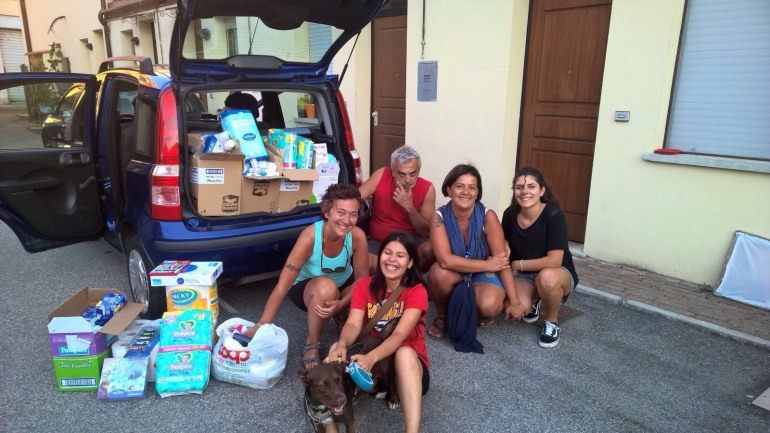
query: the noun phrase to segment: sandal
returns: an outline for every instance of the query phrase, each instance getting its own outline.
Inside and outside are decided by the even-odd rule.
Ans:
[[[446,330],[447,322],[445,316],[439,316],[434,319],[428,330],[428,336],[433,339],[438,341],[443,340],[446,336]]]
[[[304,368],[308,369],[308,365],[313,364],[317,365],[321,363],[320,353],[322,349],[322,346],[320,342],[316,343],[309,343],[304,345],[302,352],[303,357],[301,361]],[[305,353],[312,350],[319,350],[319,356],[311,357],[304,357]]]
[[[495,321],[495,318],[481,318],[478,322],[478,326],[481,328],[487,328],[493,325]]]

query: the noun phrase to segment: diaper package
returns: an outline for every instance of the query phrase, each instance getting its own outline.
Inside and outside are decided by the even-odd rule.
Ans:
[[[229,133],[230,138],[239,141],[241,153],[245,154],[245,159],[248,165],[249,159],[254,159],[258,161],[267,161],[269,158],[252,113],[247,110],[226,110],[221,115],[221,121],[223,129]]]
[[[189,310],[187,311],[167,312],[161,320],[159,351],[157,359],[156,384],[156,389],[161,397],[194,393],[201,394],[207,385],[209,380],[211,361],[211,350],[213,334],[212,314],[210,310]]]
[[[208,383],[210,373],[211,357],[211,352],[202,350],[162,353],[158,353],[158,361],[155,386],[158,393],[161,397],[188,394],[202,394]]]
[[[212,312],[209,310],[188,310],[182,311],[166,312],[161,320],[160,345],[160,352],[180,351],[191,350],[211,350],[213,334]]]

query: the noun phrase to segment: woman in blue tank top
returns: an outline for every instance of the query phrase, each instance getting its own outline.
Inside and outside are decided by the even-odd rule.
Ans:
[[[259,322],[244,334],[252,337],[260,325],[273,322],[281,304],[287,295],[298,307],[307,312],[308,332],[303,350],[302,365],[309,369],[320,363],[321,348],[320,341],[321,334],[329,319],[339,314],[343,316],[349,307],[354,280],[368,275],[368,253],[366,236],[362,230],[356,226],[361,200],[359,190],[351,184],[335,184],[328,188],[320,203],[324,219],[309,226],[302,231],[286,262],[277,283],[268,300]]]

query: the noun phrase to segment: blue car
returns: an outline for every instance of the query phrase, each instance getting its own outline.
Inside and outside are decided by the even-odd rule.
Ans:
[[[10,226],[28,252],[33,253],[102,237],[125,255],[132,296],[146,306],[144,317],[160,317],[166,305],[164,288],[149,286],[148,271],[164,260],[223,261],[223,279],[241,284],[278,275],[301,229],[321,218],[320,206],[310,199],[288,205],[244,208],[246,190],[237,187],[223,196],[193,189],[206,182],[218,182],[216,176],[202,180],[193,167],[201,136],[222,132],[221,114],[230,109],[249,110],[262,137],[277,129],[326,146],[329,158],[339,164],[338,182],[361,184],[361,166],[337,76],[331,69],[331,60],[341,47],[373,19],[386,0],[347,2],[312,0],[293,1],[290,9],[268,5],[272,2],[227,2],[228,8],[210,0],[180,0],[171,45],[171,65],[154,65],[149,58],[121,57],[106,59],[96,75],[40,72],[0,74],[0,90],[24,91],[26,105],[0,138],[0,219]],[[221,208],[203,204],[222,201]]]

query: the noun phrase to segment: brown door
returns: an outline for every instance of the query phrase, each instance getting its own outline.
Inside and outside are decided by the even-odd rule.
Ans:
[[[397,148],[405,144],[406,33],[406,27],[407,19],[406,15],[377,18],[373,21],[372,48],[372,108],[371,129],[372,133],[371,146],[371,172],[390,164],[390,155]]]
[[[567,218],[570,240],[583,243],[584,239],[598,114],[612,0],[532,0],[528,42],[521,135],[518,166],[533,166],[541,170],[559,199]]]

